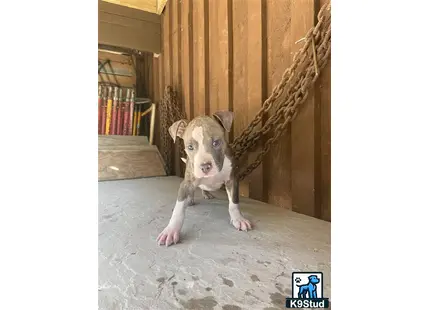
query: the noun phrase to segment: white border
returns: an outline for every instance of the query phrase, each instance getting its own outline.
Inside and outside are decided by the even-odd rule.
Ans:
[[[339,1],[333,1],[332,103],[332,309],[411,309],[426,301],[429,275],[429,186],[430,96],[428,22],[429,3],[425,1]],[[97,55],[97,1],[81,1],[62,3],[55,1],[10,1],[2,5],[0,24],[2,30],[1,111],[1,214],[0,235],[2,248],[0,258],[2,286],[2,309],[97,309],[97,151],[96,118],[97,78],[94,72]],[[423,285],[411,291],[410,275],[412,271],[423,275]]]
[[[1,177],[2,182],[0,200],[1,212],[0,235],[1,252],[0,257],[1,299],[2,309],[97,309],[98,256],[97,251],[97,127],[96,123],[97,107],[97,77],[95,73],[97,54],[97,28],[98,2],[81,0],[64,2],[54,1],[8,1],[1,4],[2,17],[0,21],[1,43],[0,55],[1,63],[0,141]]]
[[[339,1],[332,1],[332,160],[332,305],[334,310],[375,309],[417,309],[427,306],[427,294],[418,294],[410,274],[416,272],[425,279],[430,279],[429,261],[430,225],[428,190],[430,183],[430,95],[429,26],[428,22],[429,6],[427,1]]]

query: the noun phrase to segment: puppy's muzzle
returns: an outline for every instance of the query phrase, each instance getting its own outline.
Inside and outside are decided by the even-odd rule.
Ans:
[[[208,174],[212,169],[212,163],[210,162],[205,162],[207,163],[202,163],[200,166],[201,171],[205,174]]]

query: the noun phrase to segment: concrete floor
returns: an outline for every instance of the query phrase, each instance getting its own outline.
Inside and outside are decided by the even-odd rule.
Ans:
[[[229,223],[228,202],[224,191],[216,192],[214,200],[203,200],[200,191],[196,192],[196,205],[188,208],[179,244],[168,247],[157,245],[155,240],[157,236],[168,223],[181,179],[174,177],[162,177],[133,180],[99,182],[99,309],[107,310],[120,309],[218,309],[229,310],[252,309],[285,309],[285,297],[291,296],[291,271],[320,271],[324,273],[324,297],[330,297],[330,223],[305,216],[280,208],[248,199],[241,198],[241,211],[254,224],[254,230],[247,232],[236,231]]]

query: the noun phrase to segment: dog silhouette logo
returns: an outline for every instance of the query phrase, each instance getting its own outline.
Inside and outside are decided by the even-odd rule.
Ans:
[[[308,283],[300,285],[301,284],[297,284],[295,285],[299,287],[298,297],[301,298],[317,298],[322,296],[318,296],[317,289],[317,284],[321,282],[317,275],[310,275],[308,278]],[[299,283],[301,282],[301,278],[296,278],[297,282]]]
[[[303,309],[316,308],[328,308],[329,304],[328,298],[323,298],[323,276],[322,272],[292,272],[292,298],[286,298],[286,308],[299,308]]]

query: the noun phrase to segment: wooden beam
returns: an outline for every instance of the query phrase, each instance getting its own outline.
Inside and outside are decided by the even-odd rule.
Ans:
[[[157,0],[157,12],[158,14],[162,14],[163,11],[165,7],[168,0]]]
[[[316,195],[315,182],[317,178],[315,167],[315,153],[316,149],[315,140],[315,133],[321,129],[315,126],[315,117],[318,113],[318,107],[315,103],[314,92],[312,88],[307,99],[302,105],[296,118],[291,125],[291,156],[292,196],[293,210],[313,217],[317,216],[315,208],[315,201]],[[314,0],[303,0],[301,1],[293,1],[291,5],[291,39],[295,42],[304,37],[310,28],[314,26]],[[292,52],[295,53],[302,47],[303,43],[298,43],[293,46]]]
[[[101,1],[99,2],[98,33],[98,38],[99,44],[103,44],[149,52],[160,53],[161,49],[161,21],[159,15]]]
[[[152,13],[157,13],[157,7],[158,1],[156,0],[103,0],[103,1],[128,7]]]

